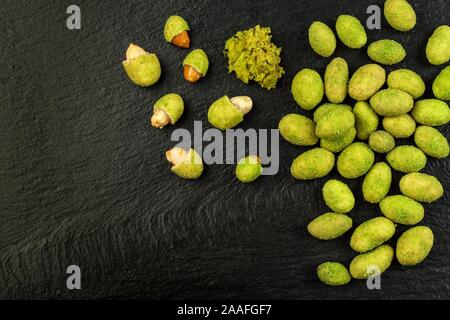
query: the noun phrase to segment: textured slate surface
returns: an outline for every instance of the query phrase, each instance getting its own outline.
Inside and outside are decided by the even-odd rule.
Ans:
[[[205,120],[209,104],[221,95],[252,95],[256,106],[241,128],[276,128],[281,116],[290,112],[309,114],[298,109],[290,94],[290,82],[297,71],[307,66],[323,73],[328,60],[314,54],[307,44],[307,28],[312,21],[319,19],[331,25],[340,13],[351,13],[364,20],[367,6],[383,1],[252,1],[160,1],[76,1],[82,11],[82,31],[68,31],[65,25],[67,1],[8,1],[0,3],[0,86],[0,298],[261,298],[294,299],[341,298],[450,298],[449,188],[450,164],[448,160],[429,160],[425,172],[437,175],[445,183],[446,195],[439,201],[427,206],[424,223],[434,230],[436,239],[434,248],[425,263],[415,268],[403,268],[396,261],[382,279],[382,290],[370,292],[360,280],[340,288],[326,287],[315,278],[315,267],[326,259],[349,263],[354,255],[348,244],[349,236],[330,242],[321,242],[308,236],[305,227],[312,218],[327,210],[319,193],[325,179],[309,182],[297,182],[289,175],[289,166],[295,156],[305,150],[280,142],[281,163],[279,175],[262,178],[252,185],[240,185],[233,176],[233,166],[208,166],[199,181],[186,182],[171,174],[163,152],[171,146],[171,129],[155,130],[147,124],[153,102],[165,92],[176,91],[186,99],[187,111],[177,127],[192,128],[194,120]],[[238,31],[257,25],[272,26],[275,43],[283,48],[282,61],[287,72],[276,90],[266,91],[254,84],[246,86],[227,73],[222,51],[225,40]],[[412,32],[401,34],[390,29],[384,21],[381,30],[368,31],[369,41],[387,37],[401,41],[407,49],[408,57],[396,67],[409,67],[419,72],[428,84],[427,96],[431,96],[430,85],[440,68],[427,65],[424,53],[426,40],[436,26],[449,22],[448,3],[444,0],[428,2],[413,0],[419,23]],[[180,64],[186,52],[163,41],[162,27],[167,16],[176,13],[184,16],[191,25],[193,46],[205,48],[209,55],[212,67],[206,79],[193,86],[183,81]],[[135,42],[158,54],[164,73],[161,81],[149,90],[132,86],[124,74],[120,63],[129,42]],[[348,181],[358,200],[352,216],[356,225],[379,214],[376,206],[363,203],[360,189],[361,179]],[[66,269],[69,264],[78,264],[82,271],[82,291],[70,291],[65,288]],[[347,58],[352,71],[369,60],[364,50],[354,51],[339,45],[335,54]],[[396,173],[391,193],[397,193],[399,177]],[[335,169],[329,177],[339,177]],[[448,137],[448,126],[441,131]]]

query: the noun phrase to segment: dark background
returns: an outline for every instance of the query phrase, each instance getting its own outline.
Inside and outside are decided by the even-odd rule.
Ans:
[[[290,94],[290,83],[296,72],[305,67],[314,68],[322,74],[331,58],[321,58],[310,49],[307,39],[308,26],[316,19],[333,26],[338,14],[349,13],[365,21],[367,7],[372,4],[382,5],[384,1],[298,1],[185,1],[75,1],[82,11],[82,31],[69,31],[66,27],[66,9],[73,1],[6,1],[0,3],[0,245],[0,298],[147,298],[161,299],[190,298],[358,299],[373,298],[450,298],[449,185],[450,161],[430,158],[424,172],[437,175],[444,184],[446,195],[438,201],[426,206],[425,223],[435,232],[435,246],[425,262],[414,268],[401,267],[396,261],[382,277],[382,291],[369,291],[363,281],[352,281],[347,287],[329,288],[317,280],[314,269],[323,261],[340,261],[348,265],[355,254],[348,245],[350,232],[340,239],[323,243],[307,235],[306,225],[314,217],[328,211],[319,192],[326,179],[339,177],[336,170],[326,178],[308,182],[295,181],[289,174],[291,160],[305,150],[280,141],[280,170],[278,175],[263,177],[249,185],[239,184],[234,176],[234,166],[219,165],[207,167],[198,181],[185,181],[172,174],[163,153],[174,144],[169,139],[173,128],[193,128],[193,120],[204,120],[204,129],[211,126],[206,122],[207,106],[223,95],[250,95],[256,106],[239,127],[244,128],[275,128],[283,115],[293,112],[307,114],[296,105]],[[286,71],[276,90],[268,91],[255,84],[246,86],[227,71],[222,51],[226,40],[238,31],[257,25],[271,26],[275,43],[282,48],[282,64]],[[442,67],[428,65],[424,52],[426,41],[436,27],[449,22],[448,0],[420,1],[411,1],[417,13],[417,25],[413,31],[406,33],[395,32],[383,19],[381,30],[368,31],[369,41],[388,37],[401,42],[407,50],[407,58],[394,68],[407,67],[419,72],[427,83],[427,97],[431,97],[431,83]],[[170,14],[182,15],[191,26],[192,48],[201,47],[208,53],[211,64],[207,77],[194,86],[186,83],[182,76],[181,62],[188,51],[173,47],[163,39],[163,25]],[[162,64],[163,76],[157,85],[146,89],[138,88],[127,79],[120,64],[131,41],[157,54]],[[176,126],[157,131],[149,125],[152,105],[159,96],[172,91],[180,93],[186,102],[186,112]],[[355,225],[380,214],[378,207],[362,202],[361,179],[347,181],[356,195],[357,203],[351,214]],[[339,43],[335,55],[347,58],[351,72],[369,61],[365,50],[350,50]],[[82,273],[82,290],[68,291],[65,286],[67,265],[80,265]],[[397,194],[400,174],[396,174],[390,194]],[[448,137],[448,126],[440,130]]]

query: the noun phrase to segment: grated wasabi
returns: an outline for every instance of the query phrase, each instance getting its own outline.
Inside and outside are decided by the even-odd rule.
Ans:
[[[250,80],[254,80],[262,87],[268,89],[272,89],[276,87],[277,82],[285,72],[280,65],[281,59],[280,55],[281,49],[271,42],[272,35],[270,27],[262,27],[258,25],[253,28],[243,31],[239,31],[231,38],[226,41],[224,53],[228,59],[228,69],[229,73],[235,72],[238,79],[248,84]]]

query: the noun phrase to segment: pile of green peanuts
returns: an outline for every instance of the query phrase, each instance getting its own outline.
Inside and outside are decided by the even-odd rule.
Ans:
[[[442,126],[450,122],[450,109],[445,101],[450,100],[450,66],[444,67],[432,83],[433,99],[421,99],[427,87],[420,75],[410,69],[398,69],[387,74],[382,65],[390,66],[400,62],[406,57],[406,51],[399,42],[388,39],[383,39],[368,44],[367,55],[374,62],[361,66],[350,76],[348,63],[342,58],[336,57],[327,65],[323,79],[317,71],[307,68],[299,71],[293,79],[291,90],[295,102],[304,110],[315,110],[312,119],[300,114],[287,114],[279,122],[280,135],[288,142],[297,146],[319,146],[304,152],[294,159],[291,166],[291,175],[298,180],[309,180],[325,177],[336,167],[339,174],[346,179],[362,178],[362,193],[364,200],[372,204],[377,204],[382,215],[369,220],[356,227],[350,239],[350,246],[357,254],[351,262],[348,269],[340,262],[325,262],[317,267],[318,279],[331,286],[345,285],[353,279],[365,279],[388,269],[395,255],[400,265],[411,266],[421,263],[431,251],[434,239],[432,230],[428,227],[420,225],[426,214],[422,203],[431,203],[443,196],[444,188],[436,177],[419,172],[426,167],[428,157],[443,159],[449,155],[449,143],[436,127]],[[347,215],[355,207],[355,196],[347,184],[333,178],[325,183],[322,190],[324,202],[330,210],[311,221],[306,228],[313,237],[322,240],[336,239],[353,228],[353,220]],[[349,48],[358,49],[367,45],[367,35],[363,26],[357,18],[349,15],[340,15],[336,21],[335,30],[340,41]],[[384,14],[387,21],[394,29],[403,32],[413,29],[416,23],[416,15],[412,6],[405,0],[386,0],[384,7]],[[440,65],[450,61],[450,27],[445,25],[437,28],[429,39],[425,51],[429,64]],[[311,24],[308,34],[310,45],[314,52],[323,57],[331,57],[336,49],[336,38],[332,29],[322,22],[318,21]],[[399,185],[401,194],[389,195],[392,181],[392,169],[405,175],[400,180]],[[386,243],[395,235],[397,225],[413,226],[398,238],[396,250]],[[414,140],[415,145],[402,144],[396,146],[396,139],[410,138]],[[375,153],[386,155],[386,162],[375,162]],[[352,107],[344,102],[348,96],[357,102]],[[329,102],[322,102],[324,95]]]

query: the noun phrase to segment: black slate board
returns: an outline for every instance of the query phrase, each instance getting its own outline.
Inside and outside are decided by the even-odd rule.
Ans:
[[[350,13],[365,21],[367,5],[382,5],[383,1],[302,1],[296,0],[234,1],[76,1],[82,11],[82,31],[69,31],[66,27],[66,9],[71,1],[3,1],[0,5],[0,66],[0,298],[204,298],[345,299],[450,298],[450,228],[449,203],[450,161],[430,159],[424,172],[440,176],[447,194],[437,202],[426,206],[425,223],[435,231],[435,245],[426,262],[415,268],[403,268],[396,261],[382,277],[382,290],[367,290],[364,281],[353,281],[348,286],[337,288],[326,287],[315,278],[315,267],[323,261],[336,260],[348,264],[354,255],[348,245],[349,235],[331,242],[321,242],[308,235],[305,226],[312,218],[327,210],[319,191],[326,179],[339,176],[335,170],[328,178],[309,182],[297,182],[288,174],[291,160],[303,150],[280,140],[280,172],[277,176],[264,177],[250,185],[240,184],[234,179],[234,166],[208,166],[198,182],[183,181],[170,172],[164,153],[170,146],[171,128],[155,131],[148,124],[152,103],[169,90],[180,93],[186,101],[187,111],[176,127],[193,128],[193,120],[205,120],[209,104],[220,96],[246,94],[254,98],[256,108],[242,124],[241,128],[275,128],[282,115],[292,112],[312,115],[297,108],[290,94],[290,82],[297,71],[308,66],[322,73],[330,59],[319,58],[308,46],[306,29],[313,20],[321,20],[332,26],[339,13]],[[226,62],[222,54],[224,42],[236,32],[256,25],[271,26],[275,43],[283,48],[282,63],[286,71],[276,90],[266,91],[255,84],[245,85],[226,72]],[[369,41],[388,37],[402,42],[408,51],[408,57],[396,67],[408,67],[420,73],[428,84],[427,96],[431,97],[431,82],[441,69],[426,63],[424,48],[428,37],[438,25],[449,23],[448,1],[444,0],[412,2],[419,17],[415,30],[404,34],[392,30],[383,19],[381,30],[368,31]],[[175,48],[163,40],[162,27],[169,14],[181,14],[191,23],[193,46],[204,48],[210,57],[211,68],[206,78],[195,86],[183,81],[180,64],[187,51]],[[150,89],[141,89],[129,83],[120,63],[129,42],[135,42],[158,54],[164,71],[161,81]],[[363,202],[360,189],[361,179],[347,181],[356,194],[357,204],[352,215],[355,225],[380,214],[377,207]],[[364,50],[350,50],[339,44],[335,55],[348,59],[351,71],[370,61]],[[68,291],[65,285],[67,265],[78,264],[82,271],[82,290]],[[399,177],[396,173],[391,194],[397,193]],[[440,130],[449,137],[448,126]]]

